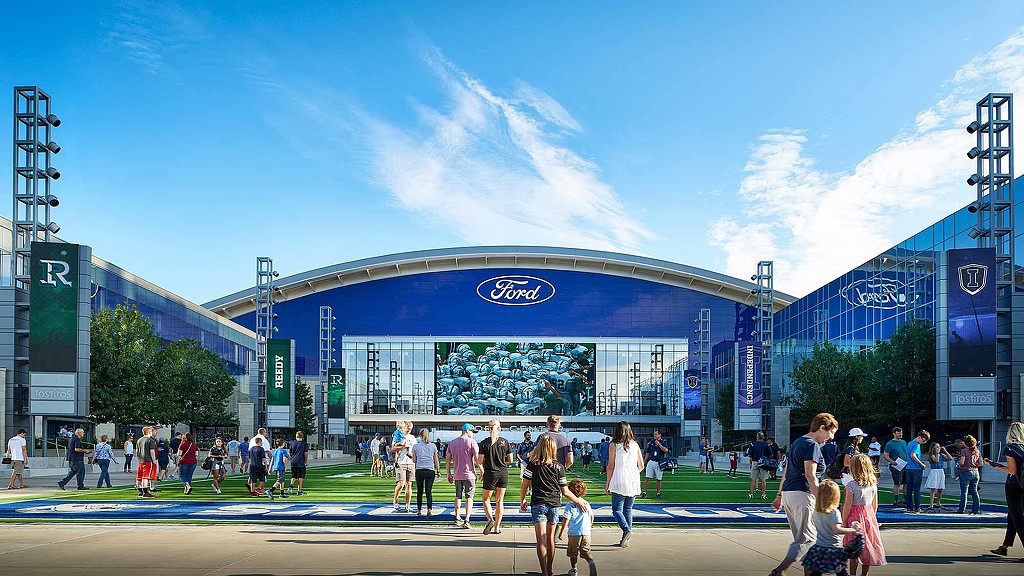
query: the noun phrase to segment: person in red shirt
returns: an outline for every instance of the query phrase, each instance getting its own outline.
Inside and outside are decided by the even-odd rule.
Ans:
[[[737,477],[738,453],[734,450],[729,453],[729,457],[730,467],[729,471],[726,475],[733,477]]]
[[[183,482],[185,495],[191,494],[192,490],[192,478],[198,463],[197,455],[198,453],[198,448],[191,433],[185,433],[184,437],[177,450],[179,479]]]

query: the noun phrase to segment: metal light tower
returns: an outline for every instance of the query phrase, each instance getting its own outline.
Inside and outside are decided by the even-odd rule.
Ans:
[[[756,282],[757,288],[751,292],[756,296],[755,309],[756,313],[754,337],[762,346],[762,418],[764,430],[771,430],[773,423],[772,382],[771,377],[772,356],[774,325],[773,261],[759,261],[757,270],[757,274],[751,277],[752,281]]]
[[[709,403],[712,396],[710,392],[711,385],[710,372],[710,351],[711,341],[710,308],[702,308],[694,321],[697,327],[693,332],[697,337],[694,343],[695,347],[690,350],[691,369],[700,370],[700,382],[702,387],[701,418],[701,436],[709,436],[710,421],[715,415],[710,409]]]
[[[273,260],[268,257],[257,257],[256,300],[256,335],[258,371],[257,383],[257,416],[260,427],[265,427],[267,423],[267,341],[278,330],[272,325],[277,316],[273,311],[273,306],[276,302],[273,298],[273,279],[280,275],[273,268]]]
[[[20,86],[14,88],[13,155],[13,193],[11,273],[14,296],[13,387],[13,427],[32,429],[29,413],[29,296],[31,272],[30,265],[32,243],[37,240],[48,241],[61,229],[51,218],[51,209],[60,203],[51,190],[51,182],[60,178],[61,173],[52,166],[52,156],[60,152],[61,147],[51,139],[52,129],[60,126],[61,122],[51,109],[51,97],[37,86]]]
[[[334,345],[335,340],[334,333],[335,329],[333,323],[336,319],[333,315],[331,306],[320,306],[319,328],[320,340],[319,369],[321,389],[321,431],[322,437],[321,446],[326,446],[329,433],[328,402],[328,371],[336,361],[334,354],[335,350]]]
[[[967,234],[976,240],[979,248],[994,247],[996,254],[996,268],[993,272],[997,290],[997,323],[1000,327],[996,343],[997,361],[996,365],[997,417],[1008,419],[1021,417],[1009,401],[1012,394],[1014,373],[1012,359],[1013,325],[1011,314],[1015,279],[1013,230],[1015,196],[1014,192],[1013,131],[1013,95],[1008,93],[990,93],[976,104],[976,119],[967,126],[968,133],[976,134],[976,145],[967,154],[968,158],[976,160],[976,172],[966,182],[976,188],[976,199],[967,209],[978,216],[976,224]]]

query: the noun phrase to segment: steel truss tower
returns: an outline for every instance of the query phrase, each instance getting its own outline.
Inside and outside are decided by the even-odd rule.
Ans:
[[[757,286],[753,293],[756,298],[755,307],[756,312],[754,338],[762,345],[762,415],[763,429],[767,431],[772,429],[774,423],[771,373],[774,325],[773,261],[759,261],[757,270],[757,274],[751,278]]]
[[[260,427],[265,427],[267,423],[267,340],[272,337],[276,330],[272,324],[277,315],[273,311],[274,300],[273,295],[273,279],[278,276],[273,267],[273,260],[269,257],[257,257],[256,298],[256,337],[258,369],[257,388],[257,417]]]
[[[694,343],[696,347],[688,352],[691,362],[690,368],[700,370],[700,383],[702,388],[701,417],[701,436],[709,436],[710,422],[716,415],[710,411],[710,402],[713,396],[711,392],[710,364],[711,328],[711,308],[701,308],[698,318],[694,320],[698,327],[693,331],[697,338]]]
[[[333,315],[331,306],[321,306],[319,324],[320,341],[319,370],[321,389],[321,408],[320,412],[321,420],[321,446],[326,446],[329,435],[328,401],[328,370],[336,361],[333,355],[336,350],[334,346],[335,340],[334,333],[335,329],[333,323],[336,319]]]

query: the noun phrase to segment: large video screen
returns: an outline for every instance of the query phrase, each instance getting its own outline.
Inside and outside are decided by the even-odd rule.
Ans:
[[[435,411],[441,415],[552,415],[573,416],[594,413],[595,383],[595,344],[567,343],[525,343],[437,342],[436,348]]]

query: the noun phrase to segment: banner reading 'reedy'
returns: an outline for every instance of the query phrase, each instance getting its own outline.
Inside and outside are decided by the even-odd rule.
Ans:
[[[267,406],[291,406],[291,389],[294,378],[291,364],[292,352],[290,339],[267,339]]]
[[[77,372],[78,339],[79,245],[60,243],[34,241],[31,248],[30,331],[29,368],[30,372],[65,373]]]

